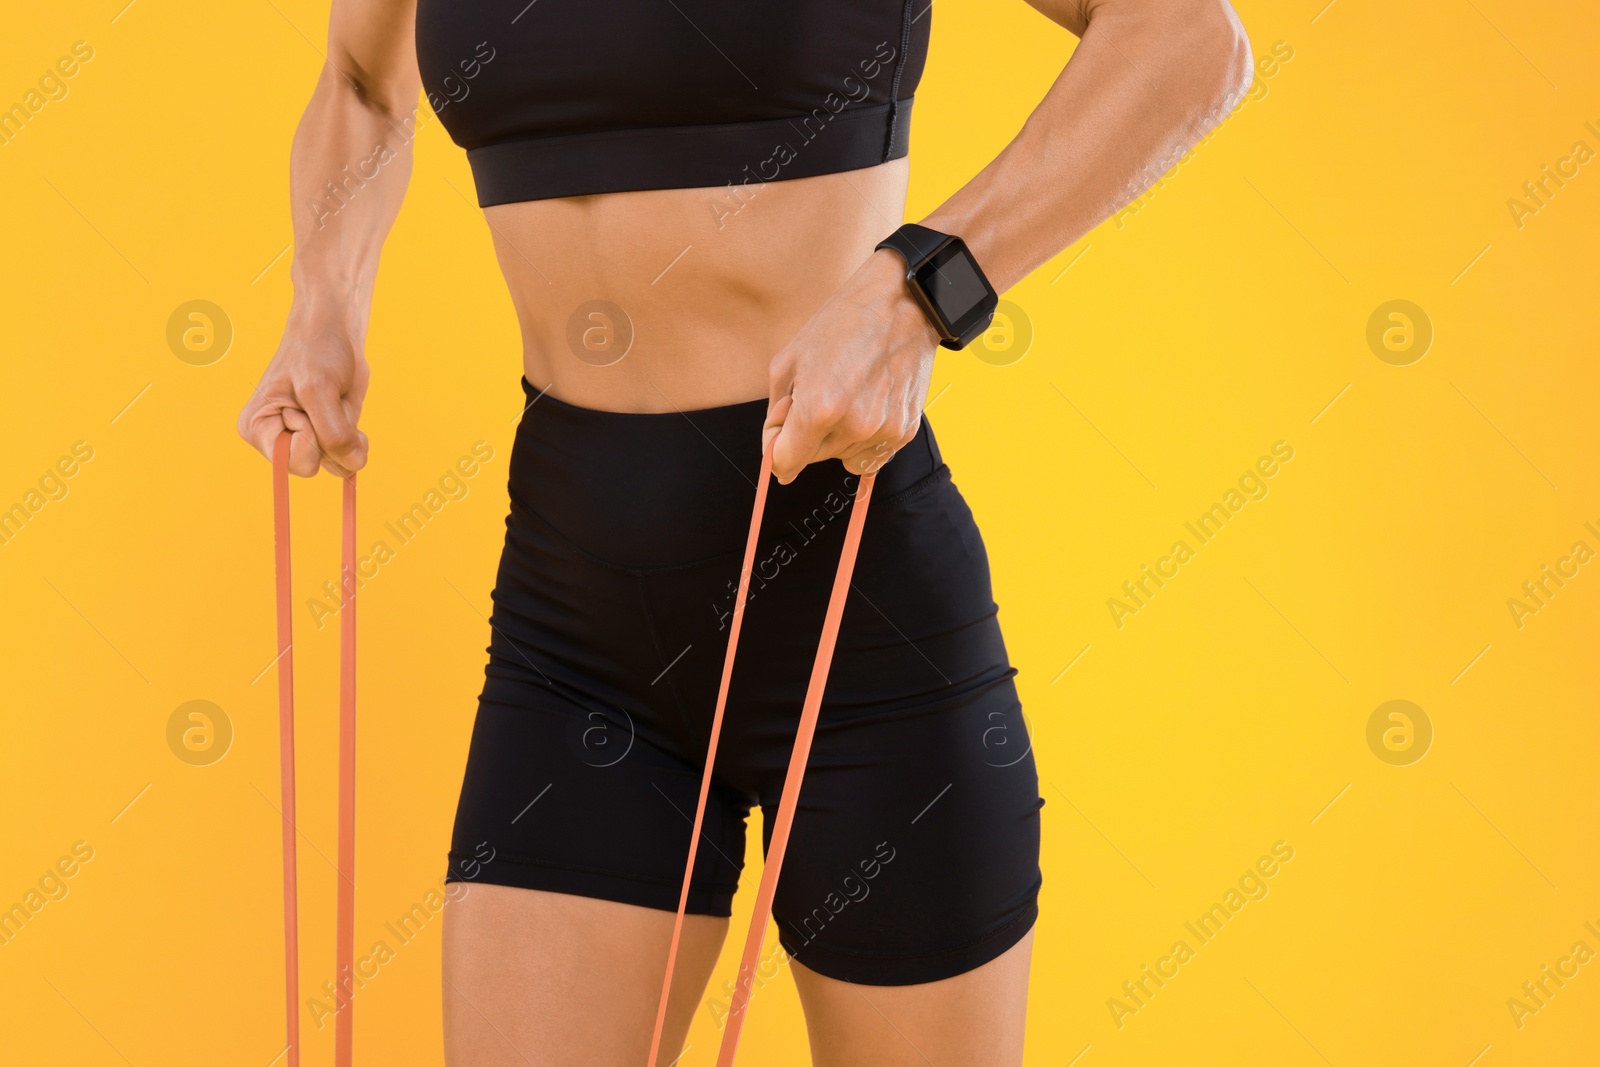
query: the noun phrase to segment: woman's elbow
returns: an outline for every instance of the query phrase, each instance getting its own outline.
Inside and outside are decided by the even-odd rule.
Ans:
[[[1253,56],[1248,36],[1229,0],[1201,0],[1194,6],[1199,7],[1197,33],[1196,59],[1197,72],[1211,97],[1207,105],[1222,109],[1218,119],[1224,118],[1249,90],[1253,80]]]

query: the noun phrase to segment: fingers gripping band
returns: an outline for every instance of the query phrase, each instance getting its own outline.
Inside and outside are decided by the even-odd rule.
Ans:
[[[356,574],[356,478],[352,475],[343,479],[342,592],[340,647],[340,715],[337,864],[336,975],[335,1067],[350,1067],[352,1060],[352,1032],[354,885]],[[288,469],[290,434],[284,432],[275,443],[273,455],[273,486],[282,806],[287,1067],[299,1067],[297,888],[292,609]]]
[[[755,903],[716,1067],[733,1067],[745,1013],[793,821],[858,550],[874,479],[872,473],[862,476],[855,497],[788,768]],[[679,904],[675,918],[647,1067],[657,1067],[673,974],[709,791],[771,472],[772,448],[770,441],[763,453],[749,535],[739,577],[727,651],[715,710]]]

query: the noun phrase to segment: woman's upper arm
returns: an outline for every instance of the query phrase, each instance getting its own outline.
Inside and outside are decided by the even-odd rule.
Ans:
[[[1081,38],[1094,18],[1105,8],[1137,14],[1151,14],[1166,18],[1220,29],[1237,27],[1237,19],[1228,0],[1027,0],[1028,4],[1054,22]]]
[[[1081,38],[1088,26],[1088,16],[1087,9],[1090,0],[1027,0],[1028,4],[1054,22]]]
[[[399,117],[410,113],[416,106],[420,86],[415,43],[416,0],[333,0],[328,36],[328,61],[345,75],[366,104]]]
[[[1081,39],[1092,25],[1098,29],[1095,37],[1115,49],[1123,61],[1139,69],[1144,54],[1162,53],[1160,60],[1184,77],[1192,76],[1217,84],[1229,110],[1250,85],[1252,61],[1248,38],[1229,0],[1027,0],[1028,4]]]

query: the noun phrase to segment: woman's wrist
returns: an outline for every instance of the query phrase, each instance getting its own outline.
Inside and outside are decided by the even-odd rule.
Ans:
[[[370,311],[370,290],[350,281],[325,275],[308,277],[297,274],[288,319],[290,327],[306,327],[341,330],[356,339],[364,338]]]
[[[892,332],[896,337],[911,336],[925,339],[930,350],[937,347],[941,338],[925,311],[912,294],[907,278],[907,267],[903,256],[890,249],[877,249],[862,268],[868,273],[873,291],[880,296],[881,302],[879,306],[888,312],[893,323]]]

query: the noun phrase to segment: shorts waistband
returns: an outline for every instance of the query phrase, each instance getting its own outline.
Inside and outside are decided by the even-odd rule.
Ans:
[[[767,410],[766,399],[688,411],[636,414],[579,407],[539,391],[525,377],[520,380],[528,402],[518,426],[510,464],[509,486],[513,499],[537,513],[583,552],[627,568],[658,568],[690,563],[743,550],[760,464],[761,433]],[[770,485],[766,525],[798,520],[833,493],[852,497],[859,481],[837,459],[811,464],[789,486]],[[915,438],[878,471],[876,494],[890,495],[921,480],[944,464],[925,416]]]

